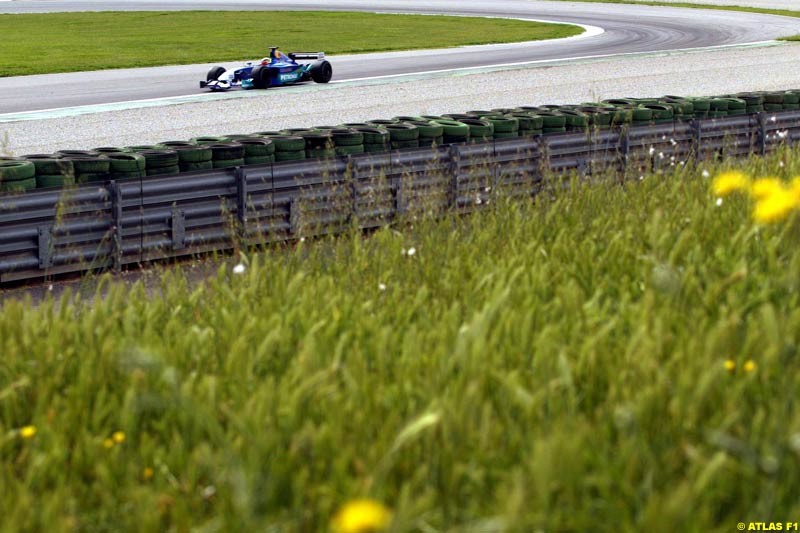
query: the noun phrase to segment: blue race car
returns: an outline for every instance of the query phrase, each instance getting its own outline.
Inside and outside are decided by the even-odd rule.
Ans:
[[[285,54],[279,51],[277,47],[270,47],[270,54],[257,64],[248,61],[243,67],[230,71],[220,66],[213,67],[208,71],[206,80],[199,82],[200,88],[207,88],[213,91],[225,91],[234,87],[240,87],[244,89],[264,89],[275,86],[288,85],[312,80],[317,83],[328,83],[332,77],[332,68],[330,64],[325,58],[324,52],[311,53],[303,52]],[[314,59],[314,63],[298,64],[297,59]]]

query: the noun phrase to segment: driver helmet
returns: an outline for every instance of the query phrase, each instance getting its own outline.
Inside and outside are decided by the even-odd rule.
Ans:
[[[261,64],[263,66],[268,65],[271,63],[271,59],[268,57],[264,57],[263,59],[262,57]]]

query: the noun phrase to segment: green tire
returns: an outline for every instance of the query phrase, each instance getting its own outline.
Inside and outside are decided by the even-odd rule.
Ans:
[[[566,116],[560,113],[553,111],[546,111],[544,110],[537,113],[542,117],[543,125],[543,129],[562,128],[566,126]]]
[[[64,159],[55,154],[33,154],[24,156],[23,160],[27,160],[34,164],[36,176],[45,175],[51,176],[54,175],[63,175],[74,176],[74,165],[70,160]]]
[[[219,136],[201,136],[190,139],[190,142],[197,144],[215,144],[227,142],[226,141],[225,137]]]
[[[61,187],[75,184],[75,177],[70,175],[55,174],[57,175],[37,175],[35,179],[37,188]]]
[[[225,161],[242,159],[243,160],[246,155],[244,146],[237,142],[226,142],[222,143],[208,144],[212,152],[212,161]],[[217,168],[224,168],[222,167],[214,167]]]
[[[450,139],[459,139],[466,140],[470,134],[470,127],[465,123],[449,119],[439,119],[431,121],[434,123],[443,127],[443,136]],[[474,117],[465,117],[467,118],[474,119]],[[452,142],[462,142],[460,141],[449,141]]]
[[[333,158],[337,156],[335,149],[328,149],[324,148],[322,149],[316,149],[306,150],[306,158],[311,159]]]
[[[405,123],[399,123],[395,124],[389,124],[385,126],[390,135],[390,138],[393,144],[397,142],[409,142],[417,140],[419,137],[419,131],[417,127],[411,124]]]
[[[30,161],[25,161],[21,160],[17,161],[7,161],[0,161],[0,182],[17,181],[27,180],[34,177],[36,173],[36,166]]]
[[[298,150],[296,151],[276,151],[275,156],[276,162],[290,161],[301,160],[306,159],[306,154],[305,150]]]
[[[0,191],[5,192],[22,192],[35,189],[37,185],[36,178],[32,177],[23,180],[5,181],[0,182]]]
[[[364,153],[365,149],[363,144],[359,145],[354,145],[336,146],[335,151],[336,155],[341,156],[352,155]]]
[[[76,183],[82,184],[87,183],[98,183],[107,181],[110,177],[110,173],[82,173],[76,175],[75,178]]]
[[[209,145],[195,145],[191,146],[183,147],[175,146],[171,148],[177,152],[180,164],[197,163],[208,162],[212,160],[213,156],[212,151]]]
[[[247,139],[241,139],[237,142],[244,147],[244,158],[257,157],[263,157],[273,155],[275,152],[275,146],[272,140],[265,138],[251,138]]]
[[[518,131],[512,132],[497,132],[496,130],[493,137],[496,139],[508,138],[512,138],[519,137],[519,133]]]
[[[515,112],[510,115],[519,121],[519,130],[537,130],[543,128],[543,118],[537,114],[520,112]]]
[[[180,173],[180,168],[178,164],[175,165],[151,168],[146,168],[146,176],[173,175]]]
[[[97,147],[99,148],[94,148],[90,151],[96,152],[101,154],[118,153],[122,153],[133,152],[130,149],[122,147]]]
[[[519,128],[519,121],[517,118],[509,116],[495,116],[489,115],[487,116],[480,117],[491,122],[494,127],[495,137],[499,133],[509,133],[518,132]]]
[[[206,161],[194,162],[180,162],[180,168],[181,172],[188,172],[202,170],[209,170],[214,168],[211,159]]]
[[[474,118],[476,119],[463,119],[465,124],[469,127],[469,135],[470,139],[481,138],[486,138],[490,139],[493,138],[495,132],[493,123],[489,120]]]
[[[800,94],[795,93],[791,92],[785,92],[784,95],[784,105],[789,104],[800,104]]]
[[[356,131],[362,133],[364,144],[372,144],[387,145],[391,139],[390,133],[385,128],[367,127],[355,127]]]
[[[413,140],[392,141],[391,144],[392,149],[419,148],[419,142],[418,138]]]
[[[239,166],[243,166],[245,163],[245,158],[231,158],[229,159],[218,159],[212,160],[212,164],[214,169],[223,168],[231,168]]]
[[[439,124],[435,124],[426,120],[408,121],[408,123],[416,127],[419,133],[419,139],[435,139],[443,136],[444,132],[444,128]]]
[[[274,154],[269,154],[271,155],[251,157],[246,157],[244,161],[245,165],[256,165],[273,163],[275,160]]]
[[[386,152],[390,149],[390,145],[385,144],[381,143],[370,144],[364,143],[364,153],[379,153]]]
[[[364,133],[348,128],[336,128],[331,131],[335,147],[356,146],[362,146],[364,142]]]
[[[112,173],[125,172],[139,172],[145,170],[146,164],[146,160],[144,156],[138,153],[111,153],[113,154],[106,154],[110,161],[110,170]]]

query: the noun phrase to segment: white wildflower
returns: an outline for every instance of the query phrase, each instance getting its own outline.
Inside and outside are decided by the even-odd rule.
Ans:
[[[723,199],[721,198],[717,198],[716,200],[716,204],[717,206],[721,206],[723,203]]]
[[[387,287],[384,283],[379,283],[378,287],[380,291],[385,291]]]
[[[244,273],[246,269],[246,267],[243,263],[239,263],[233,267],[233,273],[238,275]]]

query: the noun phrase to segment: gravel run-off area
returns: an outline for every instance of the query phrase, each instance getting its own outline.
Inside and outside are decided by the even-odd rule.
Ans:
[[[51,119],[29,120],[0,124],[0,151],[10,155],[46,153],[62,149],[86,149],[101,146],[120,146],[186,139],[194,136],[245,133],[294,127],[329,125],[402,115],[433,114],[499,107],[585,102],[615,97],[657,96],[666,94],[707,95],[744,91],[800,88],[800,43],[781,44],[691,52],[610,58],[552,66],[400,78],[322,86],[317,85],[260,91],[241,91],[234,98],[95,113]]]

